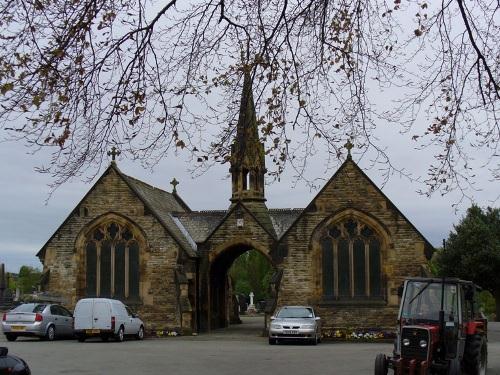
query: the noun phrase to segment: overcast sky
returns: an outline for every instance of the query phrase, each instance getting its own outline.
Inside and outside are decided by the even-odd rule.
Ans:
[[[48,159],[45,154],[29,155],[27,148],[20,143],[0,143],[0,263],[5,263],[8,272],[17,272],[22,264],[42,267],[35,255],[90,188],[92,185],[77,179],[60,187],[46,203],[50,190],[47,185],[51,182],[51,177],[35,172],[33,168],[47,163]],[[176,157],[172,155],[151,171],[122,157],[118,159],[118,165],[123,172],[171,192],[170,180],[174,177],[181,182],[177,191],[193,210],[210,209],[225,209],[229,206],[230,190],[227,165],[217,166],[200,177],[194,178],[188,171],[190,165],[184,161],[182,156]],[[416,193],[422,186],[404,179],[393,176],[382,190],[433,245],[440,246],[442,239],[447,237],[453,225],[462,217],[470,202],[466,200],[459,205],[457,210],[452,206],[461,199],[458,193],[442,197],[438,194],[429,198]],[[318,191],[310,190],[302,180],[295,183],[292,172],[284,174],[280,182],[275,182],[267,186],[266,194],[268,207],[273,208],[305,207]],[[409,143],[396,134],[389,134],[385,142],[389,147],[394,162],[416,174],[424,174],[432,157],[431,153],[414,151]],[[474,192],[474,199],[480,206],[499,205],[495,200],[499,195],[498,181],[489,181],[487,172],[478,169],[478,184],[483,190]],[[325,157],[320,152],[307,170],[307,176],[323,178],[322,184],[335,173],[335,169],[326,170],[318,160]],[[354,149],[354,158],[376,184],[382,186],[382,172],[376,168],[369,168],[369,159],[361,159]]]

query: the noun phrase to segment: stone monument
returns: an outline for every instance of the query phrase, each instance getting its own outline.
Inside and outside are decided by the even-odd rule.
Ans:
[[[257,310],[256,309],[253,298],[254,298],[254,293],[252,292],[251,291],[249,295],[250,301],[249,305],[247,309],[247,314],[251,315],[252,314],[256,314]]]

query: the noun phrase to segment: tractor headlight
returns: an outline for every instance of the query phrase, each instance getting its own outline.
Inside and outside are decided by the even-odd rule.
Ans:
[[[427,346],[427,341],[425,340],[420,340],[419,345],[421,348],[426,348]]]
[[[402,342],[403,346],[409,346],[410,344],[410,340],[407,338],[403,339]]]

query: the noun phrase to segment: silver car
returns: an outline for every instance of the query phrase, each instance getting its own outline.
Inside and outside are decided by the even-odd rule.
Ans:
[[[321,341],[321,333],[320,318],[316,316],[312,307],[304,306],[283,306],[276,315],[271,317],[271,322],[269,332],[269,344],[272,345],[276,344],[280,340],[301,340],[315,345]]]
[[[20,305],[8,312],[3,314],[2,323],[2,329],[8,341],[14,341],[20,336],[35,336],[52,341],[57,337],[66,336],[73,336],[73,318],[71,313],[62,306],[54,304],[32,303],[27,303]]]

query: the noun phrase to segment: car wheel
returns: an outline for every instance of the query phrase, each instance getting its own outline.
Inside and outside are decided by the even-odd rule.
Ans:
[[[118,331],[116,335],[115,336],[115,341],[119,342],[123,342],[124,340],[124,330],[123,326],[121,326]]]
[[[56,337],[55,327],[52,325],[50,326],[49,326],[46,332],[45,339],[49,341],[54,341],[54,340]]]
[[[139,340],[143,340],[144,338],[144,328],[145,327],[141,326],[137,334],[136,335],[136,339]]]
[[[311,345],[317,345],[318,343],[318,338],[316,334],[315,337],[310,341]]]
[[[86,339],[86,337],[83,333],[82,335],[78,335],[77,338],[78,342],[84,342]]]
[[[277,340],[273,338],[269,338],[269,345],[275,345],[277,342]]]
[[[16,340],[17,339],[17,335],[13,334],[5,334],[6,338],[9,342],[12,342]]]

